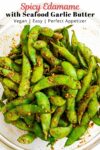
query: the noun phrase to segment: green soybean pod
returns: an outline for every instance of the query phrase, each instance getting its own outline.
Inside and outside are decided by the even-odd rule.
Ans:
[[[57,106],[61,106],[65,104],[66,102],[66,100],[60,96],[58,95],[54,95],[50,97],[50,101],[53,105]]]
[[[19,105],[26,104],[28,104],[32,102],[33,98],[25,97],[19,97],[17,98],[12,101],[8,103],[3,107],[2,108],[2,112],[4,113],[12,109],[13,108],[14,108]]]
[[[44,73],[44,74],[48,73],[50,70],[50,65],[45,62],[43,63]]]
[[[18,47],[12,48],[9,54],[8,55],[9,57],[15,54],[20,54],[21,52],[20,46]]]
[[[26,104],[18,106],[15,108],[17,114],[20,116],[29,116],[35,113],[45,113],[50,112],[48,110],[43,107],[37,106],[39,105],[31,104]],[[8,114],[10,112],[9,110]]]
[[[31,82],[34,83],[35,83],[41,79],[43,75],[43,70],[44,72],[43,67],[43,60],[41,56],[37,56],[37,64],[34,66],[31,78]]]
[[[54,56],[52,52],[51,52],[49,48],[45,47],[41,49],[41,54],[42,56],[50,65],[55,66],[60,64],[60,60]]]
[[[20,35],[20,39],[22,44],[25,39],[26,41],[26,38],[28,35],[30,27],[30,25],[25,25]]]
[[[57,65],[59,66],[54,66],[48,73],[48,75],[52,75],[53,73],[56,74],[63,74],[64,72],[62,66]]]
[[[17,97],[17,93],[15,91],[11,91],[7,86],[3,85],[4,91],[4,93],[6,97],[8,100],[12,100]]]
[[[77,95],[76,102],[79,102],[80,101],[87,90],[89,88],[91,80],[92,80],[92,71],[90,69],[87,73],[87,75],[83,78],[82,82],[82,86]]]
[[[5,104],[4,105],[3,101],[0,100],[0,113],[2,109],[2,108]]]
[[[56,111],[57,107],[58,106],[52,105],[51,106],[51,114],[52,114]]]
[[[42,40],[38,40],[34,42],[33,47],[37,50],[39,50],[45,47],[47,47],[47,43],[44,41]]]
[[[7,112],[4,114],[4,119],[7,120],[5,121],[9,123],[15,121],[19,119],[19,115],[17,114],[16,109],[11,109],[11,110]]]
[[[29,144],[33,142],[35,138],[35,135],[34,134],[30,132],[30,133],[25,134],[21,136],[17,139],[18,142],[22,144]]]
[[[33,127],[34,119],[34,114],[30,115],[32,116],[27,116],[26,118],[26,116],[23,118],[25,122],[29,127]]]
[[[42,108],[39,106],[32,104],[23,104],[25,105],[15,106],[17,107],[10,110],[5,114],[6,118],[6,120],[13,121],[17,120],[20,116],[24,117],[25,116],[29,116],[35,113],[47,113],[47,110],[44,110],[44,108]]]
[[[89,67],[92,71],[93,73],[97,67],[96,61],[93,55],[92,57],[91,55],[90,60]]]
[[[74,30],[72,30],[72,31],[71,44],[74,49],[77,45],[78,41],[78,39],[77,38]]]
[[[75,56],[71,54],[68,50],[68,49],[65,48],[57,45],[55,43],[51,42],[51,43],[56,50],[57,52],[58,50],[58,53],[70,62],[74,65],[79,66],[79,63]]]
[[[77,76],[78,80],[80,80],[84,78],[84,77],[87,73],[87,71],[82,69],[79,69],[75,72],[77,72]]]
[[[84,114],[82,118],[81,125],[85,125],[89,123],[90,119],[94,117],[92,116],[95,116],[96,112],[97,113],[99,105],[97,98],[97,97],[95,94],[94,96],[89,103],[88,106],[87,110]]]
[[[18,89],[18,85],[9,79],[8,78],[4,78],[3,80],[3,84],[10,89],[16,91],[17,93]]]
[[[20,58],[16,59],[15,58],[15,63],[19,65],[22,65],[22,59]]]
[[[77,55],[81,66],[85,68],[87,68],[87,65],[84,59],[80,53],[81,52],[77,51]]]
[[[88,64],[89,64],[89,61],[92,54],[91,50],[87,47],[84,45],[86,44],[80,43],[77,44],[78,48],[78,49]]]
[[[60,119],[59,122],[58,126],[63,127],[67,127],[68,126],[68,122],[63,120],[64,119]]]
[[[3,79],[4,78],[0,76],[0,83],[2,83]]]
[[[7,99],[7,98],[4,91],[3,92],[1,99],[3,101]]]
[[[49,113],[44,113],[46,114],[42,114],[40,115],[41,121],[42,126],[44,134],[45,134],[45,139],[47,139],[49,129],[50,129],[51,118],[51,114]],[[49,112],[50,110],[50,105],[48,97],[43,93],[42,92],[38,92],[35,94],[37,102],[39,106],[44,107],[44,109],[48,110]]]
[[[100,58],[96,56],[94,56],[96,61],[96,62],[100,64]]]
[[[52,88],[48,88],[46,92],[47,96],[50,98],[52,96],[57,95],[57,91]]]
[[[40,35],[41,34],[48,37],[53,37],[54,33],[54,32],[51,28],[47,27],[42,27],[40,31]]]
[[[21,71],[21,67],[13,62],[9,57],[0,57],[0,67],[4,67],[6,69],[10,69],[14,71],[19,72]]]
[[[33,131],[36,137],[38,137],[42,139],[44,139],[44,135],[41,127],[39,123],[35,122],[34,121],[33,127]]]
[[[97,112],[99,107],[99,103],[97,97],[97,95],[95,94],[89,103],[87,113],[88,111],[88,113],[91,119]]]
[[[60,118],[64,112],[65,111],[65,107],[67,106],[64,105],[59,107],[58,107],[55,112],[51,120],[51,128],[53,128],[57,127],[59,122]]]
[[[62,39],[63,37],[62,33],[56,32],[54,32],[53,38],[57,40],[57,41]]]
[[[59,127],[51,128],[50,130],[50,134],[56,139],[60,139],[65,137],[68,136],[72,129],[72,125],[67,126],[69,127]]]
[[[67,110],[66,115],[67,113],[67,117],[69,121],[70,122],[74,124],[75,123],[77,123],[77,116],[75,108],[75,100],[78,90],[69,89],[67,92],[68,96],[67,101],[66,99],[67,103]]]
[[[69,76],[73,77],[73,79],[77,80],[77,76],[76,71],[73,65],[70,63],[66,61],[64,61],[61,63],[62,69],[63,67],[64,74],[68,75]]]
[[[61,41],[67,49],[68,47],[69,49],[70,44],[69,39],[69,35],[68,30],[65,26],[62,30],[62,33],[63,37]]]
[[[19,119],[10,123],[14,124],[13,125],[22,130],[27,131],[33,131],[33,129],[27,126],[27,124],[21,119]]]
[[[97,83],[99,86],[98,97],[100,97],[100,66],[98,65],[96,70],[97,78]]]
[[[64,75],[53,75],[55,76],[51,76],[45,77],[42,79],[35,85],[31,87],[30,92],[34,94],[36,92],[46,88],[53,87],[59,85],[66,85],[71,88],[74,89],[79,89],[80,87],[80,82],[75,80],[71,77]]]
[[[30,25],[25,25],[21,33],[20,37],[20,41],[23,53],[24,52],[28,57],[28,49],[27,51],[28,48],[28,44],[27,46],[28,40],[28,36],[30,28]]]
[[[100,116],[96,114],[92,119],[92,120],[96,125],[100,126]]]
[[[83,125],[88,125],[89,122],[91,118],[90,117],[87,111],[86,111],[83,116],[81,121],[80,125],[85,126]]]
[[[74,143],[75,141],[79,140],[80,137],[85,133],[87,129],[87,125],[85,126],[78,126],[74,128],[73,129],[71,133],[69,134],[68,139],[65,144],[65,147],[70,145]]]
[[[83,98],[80,102],[78,106],[78,111],[77,109],[78,117],[78,122],[80,123],[83,115],[88,105],[88,104],[95,94],[98,92],[99,88],[97,85],[93,85],[95,86],[90,86],[90,87],[87,91]]]
[[[41,27],[37,25],[33,27],[32,28],[29,33],[28,40],[28,51],[29,57],[33,64],[34,65],[36,65],[36,51],[34,47],[33,46],[34,43],[37,39],[39,34],[39,32],[41,28]]]
[[[30,79],[31,71],[31,67],[30,63],[28,59],[25,55],[24,53],[23,57],[23,61],[22,70],[22,76],[18,91],[18,95],[21,96],[25,96],[27,93],[28,95],[28,93],[30,86]]]
[[[44,109],[47,109],[45,110],[50,111],[50,103],[47,96],[42,92],[39,92],[35,93],[35,94],[37,102],[38,105],[42,107],[44,107]]]
[[[1,75],[10,79],[16,83],[18,83],[19,85],[21,78],[21,77],[19,73],[11,71],[12,70],[5,69],[0,67],[0,73]]]

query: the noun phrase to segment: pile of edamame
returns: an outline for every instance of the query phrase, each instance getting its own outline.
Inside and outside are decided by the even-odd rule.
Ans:
[[[90,122],[91,121],[100,126],[100,114],[99,110],[100,92],[100,59],[92,54],[92,51],[84,44],[79,41],[76,36],[75,31],[72,31],[72,36],[70,41],[69,34],[69,28],[71,28],[71,25],[60,29],[53,30],[48,27],[42,27],[38,25],[34,26],[30,29],[30,25],[25,25],[21,33],[20,37],[20,41],[18,45],[10,51],[9,55],[4,57],[0,57],[0,82],[2,83],[4,90],[2,97],[0,101],[0,111],[3,113],[5,122],[13,125],[22,130],[28,131],[27,133],[18,138],[19,143],[28,144],[34,141],[34,139],[38,137],[43,140],[47,141],[52,145],[59,139],[66,137],[68,138],[64,146],[69,146],[79,139],[86,131]]]

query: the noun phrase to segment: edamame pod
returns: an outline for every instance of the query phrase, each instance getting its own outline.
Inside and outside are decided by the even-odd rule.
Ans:
[[[87,68],[87,65],[84,59],[81,55],[79,51],[77,49],[77,53],[80,64],[82,67]]]
[[[41,28],[41,27],[37,25],[35,26],[30,30],[28,38],[28,52],[31,62],[32,60],[33,65],[36,65],[36,51],[34,47],[33,49],[33,45],[36,40],[37,40],[39,33],[39,32]]]
[[[77,72],[77,76],[78,80],[84,79],[83,78],[87,73],[87,71],[82,69],[78,69]]]
[[[53,38],[57,40],[61,40],[63,37],[62,33],[56,32],[54,32]]]
[[[87,110],[84,114],[82,118],[81,125],[87,125],[89,122],[92,117],[93,119],[93,116],[97,113],[99,105],[97,98],[97,97],[95,94],[94,96],[89,103]]]
[[[23,64],[22,63],[22,59],[20,57],[19,59],[15,59],[15,63],[19,65]]]
[[[3,84],[10,89],[16,91],[17,93],[18,89],[18,85],[9,79],[8,78],[4,78],[3,80]]]
[[[17,97],[17,93],[15,91],[11,91],[7,86],[3,85],[4,91],[4,93],[6,97],[8,100],[12,100]]]
[[[74,124],[75,123],[77,123],[77,116],[75,108],[75,98],[77,94],[78,90],[69,89],[67,92],[68,96],[67,101],[66,99],[67,103],[67,113],[66,111],[67,117],[69,121],[70,122]]]
[[[52,37],[54,34],[54,32],[51,28],[47,27],[43,27],[42,29],[41,27],[40,34],[41,34],[48,37]]]
[[[68,30],[65,26],[62,30],[63,39],[61,41],[67,49],[68,47],[69,49],[70,44],[69,39],[69,35]]]
[[[92,119],[92,120],[96,125],[100,126],[100,116],[96,114]]]
[[[57,127],[59,122],[60,118],[64,112],[65,111],[65,107],[67,106],[64,105],[59,107],[58,107],[55,112],[52,118],[51,123],[51,128],[53,128]]]
[[[38,41],[34,42],[33,47],[38,50],[43,49],[41,48],[47,47],[47,43],[45,41],[41,40],[36,40]]]
[[[35,83],[41,79],[43,75],[43,60],[41,56],[37,56],[37,64],[38,65],[34,66],[32,74],[31,81],[33,83]]]
[[[22,144],[29,144],[33,142],[35,138],[35,135],[34,134],[30,132],[30,133],[25,134],[21,136],[17,139],[18,142]]]
[[[53,105],[57,106],[61,106],[65,104],[66,102],[66,100],[62,98],[63,97],[56,95],[54,95],[50,97],[50,101]]]
[[[55,76],[51,76],[45,77],[42,79],[35,85],[31,87],[30,92],[34,94],[36,92],[43,89],[56,86],[59,85],[65,85],[73,89],[80,89],[80,82],[73,79],[72,77],[64,75],[53,75]]]
[[[27,131],[33,131],[33,129],[27,126],[25,122],[21,119],[19,119],[17,120],[12,122],[13,125],[22,130]]]
[[[20,117],[18,116],[23,116],[23,117],[25,116],[29,116],[35,113],[47,113],[47,110],[43,109],[45,108],[42,108],[39,106],[32,104],[23,104],[25,105],[20,105],[15,108],[12,109],[7,112],[5,116],[6,116],[6,119],[10,121],[14,121],[18,119]]]
[[[4,67],[6,69],[10,69],[14,71],[20,72],[21,70],[20,66],[19,66],[12,61],[9,57],[0,57],[0,67]]]
[[[12,70],[5,69],[0,67],[0,74],[10,79],[16,83],[18,83],[19,85],[21,78],[21,77],[19,73],[11,71]]]
[[[48,88],[46,92],[47,96],[50,97],[56,95],[57,95],[57,91],[56,91],[52,88]]]
[[[33,131],[36,137],[38,137],[42,139],[44,139],[44,135],[41,127],[39,123],[35,122],[34,121],[33,127]]]
[[[95,55],[95,59],[97,63],[100,63],[100,58],[96,56]]]
[[[77,38],[74,30],[72,30],[72,33],[71,44],[73,48],[77,47],[78,39]]]
[[[2,108],[4,105],[5,105],[0,99],[0,113]]]
[[[98,86],[94,85],[95,86],[91,86],[86,93],[81,101],[80,100],[79,106],[77,111],[78,113],[78,122],[80,123],[83,115],[88,105],[88,104],[95,94],[98,92],[99,88]]]
[[[31,116],[27,116],[26,118],[26,116],[23,118],[25,122],[29,127],[33,127],[34,119],[35,118],[33,113]]]
[[[60,139],[65,137],[68,136],[72,129],[72,125],[67,126],[69,127],[61,127],[51,128],[50,130],[50,134],[56,139]]]
[[[17,98],[12,101],[8,103],[2,108],[2,112],[4,113],[12,109],[13,108],[14,108],[19,105],[26,104],[27,104],[31,103],[33,99],[31,98],[25,97],[27,98],[23,97],[19,97]]]
[[[77,95],[76,102],[79,102],[82,98],[85,93],[89,87],[90,83],[92,79],[92,71],[90,69],[87,74],[83,79],[82,83],[82,87],[79,91]]]
[[[52,42],[51,43],[55,49],[59,52],[59,54],[65,58],[74,65],[79,66],[78,60],[77,60],[75,56],[70,53],[66,48],[59,46]]]
[[[50,129],[51,118],[51,114],[49,113],[44,113],[46,114],[42,114],[40,115],[41,121],[42,126],[44,134],[45,134],[45,139],[47,139],[49,129]],[[38,92],[35,94],[37,102],[39,106],[44,107],[44,109],[45,109],[50,112],[50,105],[48,97],[43,93],[42,92]]]
[[[31,67],[30,63],[28,59],[25,55],[24,53],[23,57],[23,61],[22,70],[22,76],[18,91],[18,95],[21,96],[25,96],[27,93],[28,95],[28,93],[30,86],[30,79],[31,71]]]
[[[68,122],[63,120],[64,119],[60,119],[59,122],[58,126],[63,127],[64,127],[68,126]]]
[[[27,46],[28,40],[28,36],[30,28],[30,25],[25,25],[21,33],[20,38],[20,42],[22,47],[22,51],[26,54],[27,57],[28,55],[28,49],[27,51],[28,47],[28,44]]]
[[[81,43],[78,43],[77,47],[78,45],[78,49],[88,64],[89,64],[89,61],[92,54],[91,50],[87,47],[86,48],[85,44]]]
[[[50,49],[45,47],[46,48],[42,48],[41,50],[41,54],[42,56],[50,65],[55,66],[60,64],[60,60],[54,56],[52,52],[51,53]]]
[[[66,61],[63,61],[61,64],[62,67],[64,71],[64,75],[65,74],[69,76],[73,77],[73,79],[77,80],[77,76],[76,71],[73,65],[70,63]]]
[[[65,146],[68,146],[72,144],[76,141],[86,132],[87,128],[87,126],[78,126],[74,128],[73,129],[69,136],[68,135],[68,140],[66,141]]]

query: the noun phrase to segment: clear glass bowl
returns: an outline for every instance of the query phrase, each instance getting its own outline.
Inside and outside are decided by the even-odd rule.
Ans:
[[[27,145],[24,145],[17,142],[17,138],[25,132],[18,129],[10,124],[6,124],[4,121],[3,115],[0,113],[0,140],[7,145],[13,148],[14,149],[21,150],[25,149],[30,150],[50,150],[51,148],[49,145],[47,148],[47,142],[43,141],[38,138],[31,144]],[[69,30],[73,30],[74,29],[79,40],[80,41],[86,44],[93,52],[93,54],[94,54],[100,57],[100,23],[95,21],[90,20],[88,23],[82,24],[76,24]],[[64,149],[64,144],[66,140],[66,138],[60,140],[56,142],[56,143],[54,146],[54,150],[73,150],[75,149],[80,150],[87,149],[91,149],[95,143],[97,144],[100,139],[100,127],[95,125],[94,125],[90,127],[89,127],[87,131],[83,137],[78,141],[74,144],[68,147],[65,147]],[[12,23],[8,23],[5,27],[0,30],[0,56],[4,56],[8,54],[11,48],[11,46],[14,46],[14,44],[18,44],[21,30],[23,26],[19,25],[13,25]],[[59,24],[55,23],[57,24],[42,24],[42,26],[48,26],[55,29],[60,27],[67,26],[64,24]],[[2,95],[3,89],[1,84],[0,87],[0,95]]]

